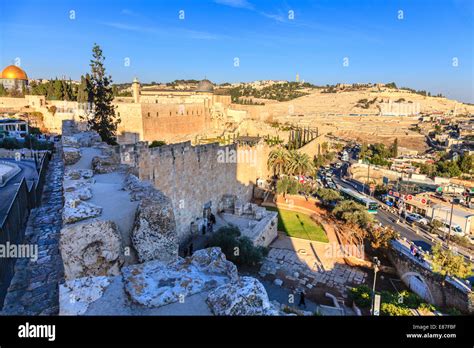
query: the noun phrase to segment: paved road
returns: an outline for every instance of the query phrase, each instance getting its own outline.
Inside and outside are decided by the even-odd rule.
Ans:
[[[0,158],[0,160],[5,161],[11,162],[17,164],[22,170],[16,176],[9,180],[7,184],[4,187],[0,188],[0,221],[2,221],[10,206],[11,202],[15,195],[21,181],[24,177],[31,182],[37,179],[38,175],[36,170],[34,161],[28,160],[24,160],[17,163],[14,159],[8,158]]]
[[[432,246],[436,243],[431,240],[432,237],[425,231],[421,228],[418,228],[418,233],[404,223],[403,218],[398,224],[397,222],[398,216],[390,213],[379,208],[377,215],[376,213],[375,218],[385,226],[389,226],[392,228],[402,236],[411,241],[416,245],[426,251],[431,251]],[[365,189],[367,189],[364,185],[352,179],[342,180],[341,178],[347,174],[348,163],[345,163],[335,174],[334,181],[340,186],[357,190],[361,192]],[[468,261],[472,255],[469,251],[458,248],[458,252],[464,256]],[[446,248],[446,243],[438,238],[437,242],[441,242]]]

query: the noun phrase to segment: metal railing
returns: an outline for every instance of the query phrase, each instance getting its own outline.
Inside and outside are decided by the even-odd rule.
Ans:
[[[23,240],[29,214],[31,210],[37,207],[41,204],[41,197],[45,181],[48,165],[52,154],[49,151],[42,156],[38,166],[39,170],[37,180],[29,185],[25,178],[22,179],[8,209],[6,214],[0,222],[0,243],[5,251],[8,245],[16,245],[21,244]],[[0,255],[0,310],[3,306],[3,303],[9,286],[14,274],[14,270],[16,258],[5,257],[8,255]]]

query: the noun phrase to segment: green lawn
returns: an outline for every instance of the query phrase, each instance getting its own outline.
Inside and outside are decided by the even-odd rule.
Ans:
[[[278,223],[278,231],[284,231],[288,236],[298,238],[322,242],[328,242],[328,239],[322,226],[318,223],[312,220],[309,215],[300,212],[296,212],[272,207],[265,207],[266,209],[279,212]]]

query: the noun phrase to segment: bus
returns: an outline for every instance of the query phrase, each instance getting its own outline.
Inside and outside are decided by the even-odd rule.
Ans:
[[[344,198],[350,199],[366,207],[368,212],[373,214],[377,213],[378,205],[379,204],[375,201],[358,192],[348,188],[342,188],[341,187],[340,192]]]

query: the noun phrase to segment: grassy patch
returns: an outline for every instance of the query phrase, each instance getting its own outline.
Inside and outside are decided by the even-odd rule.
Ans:
[[[318,223],[312,220],[309,215],[299,212],[271,207],[266,207],[266,209],[279,212],[278,223],[278,230],[285,232],[288,236],[298,238],[328,243],[328,239],[322,226]]]

